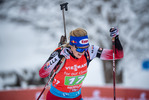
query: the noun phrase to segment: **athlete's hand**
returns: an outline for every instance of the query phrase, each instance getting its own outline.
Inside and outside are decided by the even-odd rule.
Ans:
[[[70,55],[68,51],[69,51],[68,48],[63,48],[60,54],[61,55],[63,55],[66,59],[70,59]]]
[[[110,30],[110,35],[111,37],[115,37],[119,35],[118,29],[114,27],[113,26]]]

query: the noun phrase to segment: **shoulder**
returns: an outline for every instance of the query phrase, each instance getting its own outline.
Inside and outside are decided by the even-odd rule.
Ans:
[[[94,45],[90,45],[88,49],[88,52],[91,60],[95,58],[99,52],[99,50],[103,51],[101,49],[103,48],[99,48],[99,46]]]
[[[65,57],[67,59],[71,58],[70,57],[70,55],[71,51],[69,47],[58,47],[58,49],[57,47],[51,55],[51,57],[52,57],[58,56],[60,58]]]
[[[55,51],[61,50],[61,47],[59,47],[54,50]]]
[[[57,48],[52,52],[51,57],[58,56],[60,56],[61,48],[59,48],[61,47]]]

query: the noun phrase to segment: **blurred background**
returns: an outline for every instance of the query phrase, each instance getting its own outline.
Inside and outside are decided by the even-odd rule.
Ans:
[[[149,90],[149,0],[142,0],[138,1],[134,0],[0,0],[0,90],[9,90],[19,88],[23,89],[42,86],[46,85],[47,79],[43,79],[39,77],[38,72],[39,70],[48,58],[53,51],[57,48],[60,37],[64,34],[62,12],[60,8],[59,4],[66,2],[68,2],[68,10],[65,14],[67,37],[70,31],[79,27],[84,28],[88,32],[90,44],[98,45],[100,47],[110,49],[112,48],[111,38],[109,33],[109,29],[114,26],[118,27],[120,36],[119,37],[124,50],[124,58],[116,62],[116,81],[118,87],[134,88],[145,89]],[[82,86],[113,86],[112,65],[112,61],[102,61],[96,57],[91,63],[88,69],[88,74]]]

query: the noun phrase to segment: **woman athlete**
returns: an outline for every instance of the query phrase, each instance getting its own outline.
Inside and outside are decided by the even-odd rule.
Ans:
[[[40,77],[44,78],[50,75],[50,74],[53,70],[57,70],[62,63],[62,59],[65,58],[65,61],[62,68],[55,76],[50,89],[47,94],[46,100],[83,100],[81,94],[82,83],[86,76],[88,67],[90,62],[96,57],[100,58],[102,60],[112,60],[113,58],[113,50],[108,49],[104,49],[94,45],[91,45],[89,44],[87,32],[83,29],[82,28],[78,28],[70,32],[69,41],[70,39],[69,43],[68,43],[63,46],[59,47],[51,54],[49,58],[40,70],[39,73]],[[110,36],[114,38],[115,38],[115,59],[119,59],[123,58],[123,49],[121,44],[119,40],[119,34],[117,29],[115,28],[113,28],[110,32]]]

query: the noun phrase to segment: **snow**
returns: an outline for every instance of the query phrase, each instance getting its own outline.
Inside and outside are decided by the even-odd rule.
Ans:
[[[38,39],[39,38],[35,39],[36,38],[35,31],[34,33],[30,26],[26,26],[20,27],[21,26],[6,23],[2,23],[0,26],[3,33],[1,35],[2,40],[1,42],[3,45],[1,50],[1,54],[2,56],[0,60],[1,60],[1,66],[3,66],[3,69],[0,70],[11,70],[15,69],[16,70],[21,67],[24,68],[22,67],[29,66],[27,67],[32,66],[31,68],[32,68],[39,64],[38,58],[40,58],[40,55],[36,55],[37,53],[37,46],[36,48],[32,48],[33,46],[38,44]],[[12,34],[12,33],[15,29],[15,33]]]
[[[60,37],[64,33],[63,28],[62,13],[59,6],[60,3],[64,2],[64,0],[59,0],[55,1],[49,0],[45,0],[41,2],[40,0],[33,1],[27,0],[5,0],[3,4],[0,4],[0,68],[0,90],[4,89],[4,84],[14,84],[17,76],[10,76],[6,78],[3,77],[2,73],[6,75],[6,74],[14,71],[23,78],[21,85],[22,89],[28,87],[26,80],[32,79],[32,75],[24,74],[23,70],[26,69],[31,73],[32,71],[37,72],[35,77],[39,81],[38,70],[44,63],[48,58],[50,54],[57,47]],[[120,35],[120,39],[122,43],[124,50],[124,58],[115,66],[118,66],[117,71],[123,71],[123,83],[119,84],[119,86],[123,87],[140,88],[149,89],[149,70],[144,70],[142,67],[142,62],[147,59],[149,59],[149,40],[148,42],[149,34],[149,29],[148,25],[149,21],[149,6],[148,8],[149,0],[143,0],[136,2],[133,0],[93,0],[87,0],[73,1],[65,0],[65,2],[68,1],[68,10],[65,14],[66,22],[67,36],[71,30],[76,28],[81,27],[87,30],[89,36],[89,40],[90,44],[98,45],[104,48],[111,48],[111,39],[109,35],[109,29],[111,26],[115,26],[119,28]],[[102,61],[99,59],[94,59],[91,63],[88,69],[88,73],[86,78],[83,84],[85,86],[101,86],[110,85],[105,83]],[[116,17],[116,20],[111,20]]]

